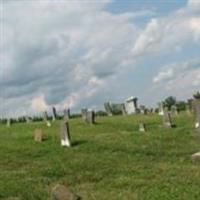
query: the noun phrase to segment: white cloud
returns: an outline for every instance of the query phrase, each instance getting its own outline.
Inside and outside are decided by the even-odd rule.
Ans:
[[[161,90],[169,91],[174,94],[181,95],[182,97],[190,94],[200,87],[200,61],[199,59],[192,60],[180,63],[174,63],[164,67],[161,70],[153,79],[153,81],[156,85],[156,89],[161,88],[163,89]]]
[[[156,83],[160,82],[164,80],[166,80],[173,77],[174,73],[174,70],[171,68],[165,70],[160,72],[159,73],[155,78],[154,76],[153,82]]]
[[[40,96],[39,96],[33,99],[31,103],[31,108],[36,112],[41,112],[48,109],[48,107],[44,99],[44,96],[42,95]]]
[[[200,37],[200,12],[195,12],[198,8],[200,11],[200,1],[190,1],[187,6],[171,14],[166,17],[156,18],[151,19],[144,30],[141,30],[139,36],[134,44],[134,46],[131,52],[132,52],[131,56],[143,56],[148,53],[157,53],[161,51],[163,52],[172,50],[177,51],[177,45],[180,48],[185,45],[189,42],[199,42],[198,40]]]
[[[190,22],[190,26],[191,30],[195,33],[194,34],[196,40],[200,40],[200,17],[195,17],[191,19]]]
[[[125,76],[122,81],[117,79],[118,75],[135,67],[139,57],[145,60],[146,54],[160,54],[166,51],[181,49],[191,40],[199,44],[200,32],[199,27],[199,14],[197,11],[198,4],[191,0],[186,7],[165,17],[158,18],[150,18],[154,13],[147,10],[117,14],[106,11],[105,7],[111,2],[110,0],[98,1],[77,1],[37,0],[37,4],[35,0],[33,1],[10,1],[1,3],[1,10],[0,23],[1,27],[0,60],[0,92],[0,99],[1,103],[0,110],[3,113],[16,110],[15,114],[19,113],[40,111],[54,105],[61,109],[64,107],[69,107],[80,108],[85,101],[95,106],[99,101],[108,98],[103,95],[106,90],[109,95],[119,95],[119,81],[123,82],[127,81]],[[166,69],[160,72],[154,82],[159,82],[170,79],[177,72],[170,69]],[[141,28],[134,20],[141,16],[149,16],[149,21],[145,28]],[[193,84],[198,86],[198,80]]]

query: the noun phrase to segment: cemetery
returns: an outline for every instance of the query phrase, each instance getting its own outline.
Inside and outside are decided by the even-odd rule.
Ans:
[[[12,118],[1,119],[0,128],[0,199],[41,200],[49,199],[54,200],[94,200],[153,200],[158,199],[189,200],[197,200],[200,195],[200,183],[199,179],[200,173],[200,116],[200,94],[196,92],[191,103],[186,105],[184,110],[180,112],[175,104],[169,108],[163,102],[158,104],[158,108],[150,109],[143,105],[139,107],[137,103],[137,98],[129,97],[124,103],[114,104],[110,102],[103,103],[107,116],[100,115],[92,109],[83,108],[75,118],[69,109],[64,109],[60,117],[54,106],[50,112],[43,111],[41,120],[36,121],[30,116],[25,116],[21,122]]]
[[[200,0],[12,0],[0,0],[0,189],[0,200],[200,200],[200,39]]]

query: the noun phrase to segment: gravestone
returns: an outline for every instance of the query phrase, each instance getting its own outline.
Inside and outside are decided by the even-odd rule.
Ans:
[[[43,119],[47,126],[50,127],[51,127],[51,124],[48,120],[48,115],[46,111],[43,113]]]
[[[82,118],[85,123],[91,124],[95,124],[95,114],[94,110],[88,109],[84,108],[86,109],[83,109],[81,110],[82,114]]]
[[[164,108],[163,119],[163,126],[167,128],[171,128],[172,126],[171,116],[170,112],[169,112],[167,107]]]
[[[197,131],[200,132],[200,96],[196,95],[194,95],[194,99],[195,98],[193,102],[193,108],[195,116],[195,128],[199,130]]]
[[[164,115],[164,111],[163,104],[161,101],[159,104],[159,115],[162,115],[160,116]]]
[[[94,110],[87,110],[86,115],[86,121],[85,122],[89,124],[95,124],[95,114]]]
[[[125,100],[126,113],[129,114],[136,114],[138,112],[138,108],[137,103],[138,99],[133,97],[131,97]]]
[[[52,107],[53,119],[53,121],[55,121],[57,117],[57,115],[56,108],[54,107]]]
[[[113,116],[112,105],[112,103],[110,102],[105,102],[104,105],[104,107],[108,116]]]
[[[172,105],[171,108],[171,113],[177,115],[178,115],[177,105],[176,107],[176,105]]]
[[[149,112],[152,114],[155,113],[155,109],[154,108],[150,108]]]
[[[81,108],[82,117],[83,121],[86,121],[87,117],[87,111],[88,109],[87,108],[83,108],[82,110]]]
[[[187,103],[186,108],[186,113],[189,115],[193,114],[191,113],[191,109],[189,105]]]
[[[31,122],[31,118],[29,116],[25,116],[25,119],[27,124]]]
[[[81,200],[81,198],[77,195],[70,191],[66,186],[59,184],[58,184],[52,189],[51,196],[50,200]]]
[[[193,154],[191,157],[193,161],[200,161],[200,152],[196,152],[198,153]]]
[[[188,99],[187,102],[186,108],[187,112],[189,115],[192,114],[193,110],[193,103],[194,99]]]
[[[146,125],[144,123],[140,122],[139,125],[139,131],[142,132],[146,132]]]
[[[60,124],[60,134],[61,142],[61,146],[65,146],[70,147],[71,145],[71,140],[70,136],[69,123],[65,121],[62,121]]]
[[[140,113],[145,115],[151,112],[143,105],[140,105]]]
[[[64,109],[63,114],[64,112],[64,121],[68,121],[70,118],[70,109]]]
[[[42,137],[44,137],[43,134],[42,130],[40,129],[36,129],[34,132],[34,141],[37,142],[43,142],[41,141],[45,138]]]
[[[126,108],[124,103],[121,104],[121,109],[122,115],[126,116],[124,115],[128,114],[126,112]]]
[[[9,117],[7,120],[7,125],[6,123],[7,127],[10,127],[12,123],[12,121]]]

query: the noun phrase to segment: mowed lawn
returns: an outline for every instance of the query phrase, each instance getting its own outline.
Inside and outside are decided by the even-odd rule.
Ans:
[[[200,150],[200,137],[194,134],[194,125],[192,117],[184,113],[172,119],[178,127],[171,129],[166,129],[159,126],[162,122],[162,117],[155,115],[150,115],[146,116],[142,115],[133,116],[97,117],[97,125],[87,125],[83,123],[81,119],[74,119],[70,120],[70,126],[73,148],[63,148],[60,146],[59,133],[59,125],[60,121],[56,121],[51,128],[46,127],[43,123],[15,124],[8,128],[4,125],[0,124],[0,199],[8,199],[12,197],[17,197],[22,200],[48,200],[51,189],[56,183],[62,183],[66,185],[74,192],[81,196],[83,200],[200,200],[200,163],[196,163],[191,160],[190,156]],[[40,143],[33,142],[33,131],[37,128],[42,128],[47,138],[44,142]],[[138,121],[143,120],[147,125],[148,133],[143,133],[138,132]]]

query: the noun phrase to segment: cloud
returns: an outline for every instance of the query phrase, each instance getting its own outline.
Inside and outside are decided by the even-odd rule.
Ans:
[[[183,46],[190,42],[199,42],[200,34],[199,26],[200,28],[200,12],[195,12],[198,8],[200,11],[200,3],[196,1],[189,1],[187,6],[165,17],[157,18],[152,18],[144,30],[141,30],[139,36],[135,42],[133,48],[131,52],[131,56],[143,56],[148,53],[157,53],[160,51],[164,52],[167,51],[176,50],[176,46]]]
[[[173,63],[162,68],[160,72],[153,78],[153,82],[156,84],[156,89],[161,88],[166,91],[170,91],[175,94],[175,93],[181,95],[182,97],[186,94],[189,95],[200,87],[200,59],[195,59],[193,60],[187,61],[179,63]]]
[[[134,69],[137,65],[139,58],[144,60],[148,54],[161,54],[166,51],[181,49],[185,45],[192,40],[194,43],[199,44],[200,33],[199,28],[199,14],[196,9],[200,6],[193,1],[189,1],[185,7],[164,17],[156,18],[152,12],[147,10],[117,14],[111,13],[105,9],[112,1],[108,0],[100,1],[96,0],[92,1],[77,1],[37,0],[31,1],[5,1],[1,2],[1,7],[0,24],[1,28],[0,59],[0,101],[0,113],[13,114],[15,115],[27,112],[32,113],[55,106],[60,109],[67,107],[79,109],[83,106],[98,106],[104,100],[113,96],[119,96],[119,86],[123,94],[127,95],[130,93],[126,87],[126,78],[121,75]],[[160,72],[153,82],[159,82],[172,78],[176,72],[166,69]],[[134,19],[148,15],[149,19],[144,28],[137,24]],[[193,84],[198,86],[198,80]]]
[[[38,112],[40,112],[48,109],[48,107],[45,102],[44,100],[44,96],[39,96],[35,98],[34,98],[31,103],[31,105],[32,109]]]
[[[133,15],[125,14],[115,15],[104,11],[104,7],[111,1],[94,1],[90,3],[86,1],[62,1],[58,3],[57,1],[37,1],[37,5],[34,1],[21,1],[19,2],[13,1],[3,4],[3,14],[1,18],[1,25],[3,28],[1,36],[3,41],[0,46],[0,57],[2,63],[0,73],[0,90],[3,91],[0,95],[2,99],[8,100],[26,97],[26,101],[29,105],[27,110],[31,110],[36,107],[40,110],[52,105],[61,105],[73,107],[77,106],[82,98],[88,98],[95,94],[102,85],[107,82],[109,77],[113,76],[120,70],[120,63],[127,53],[129,49],[129,41],[134,37],[130,34],[136,30],[131,20]],[[7,108],[9,111],[9,105],[4,104]],[[20,104],[19,107],[23,107],[26,105]]]
[[[170,69],[167,69],[163,71],[159,72],[159,73],[155,78],[154,76],[153,82],[156,83],[161,82],[161,81],[169,79],[173,77],[174,73],[173,68],[168,68]]]

